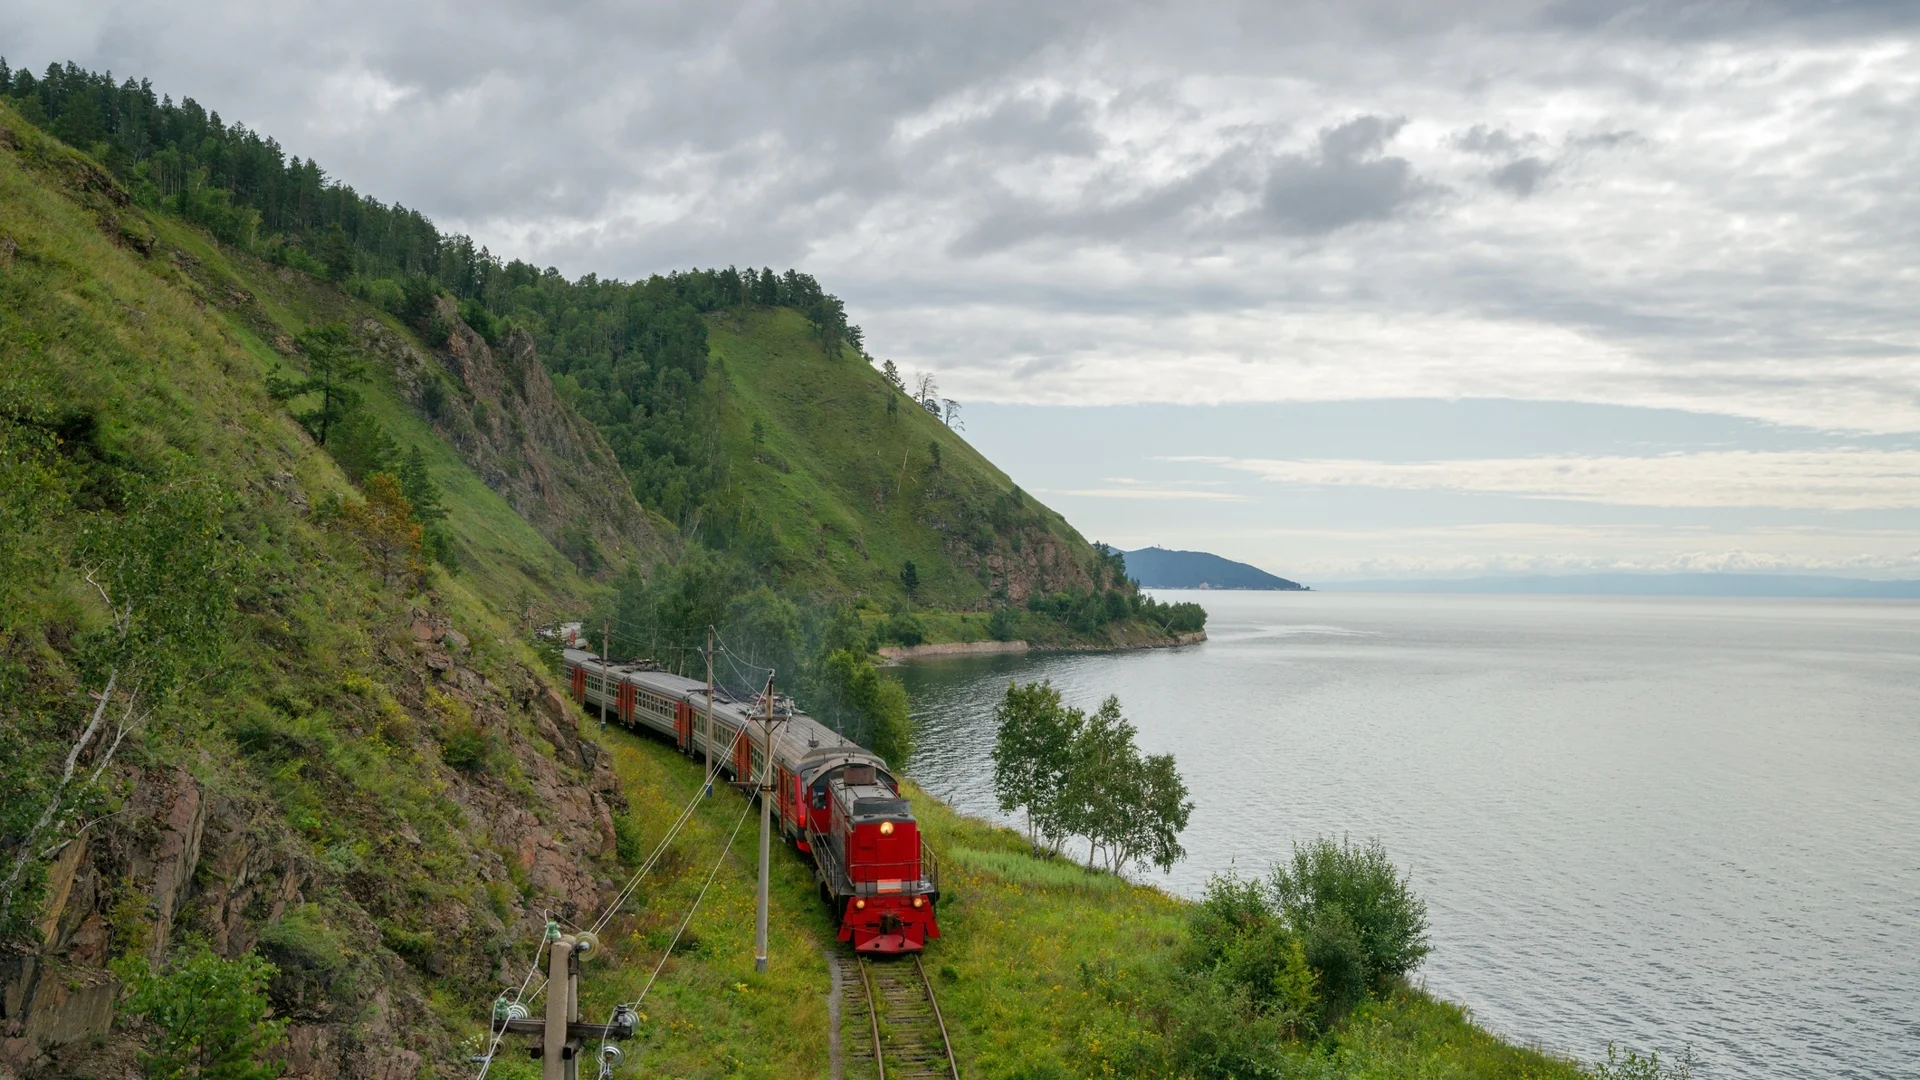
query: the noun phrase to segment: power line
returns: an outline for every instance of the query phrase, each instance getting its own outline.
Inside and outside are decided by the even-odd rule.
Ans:
[[[720,758],[714,758],[707,763],[707,776],[694,797],[683,809],[662,837],[654,850],[621,891],[589,929],[597,934],[638,886],[645,874],[656,864],[668,845],[680,832],[704,797],[706,786],[718,774]],[[733,742],[729,745],[726,757],[731,758],[741,739],[745,737],[745,727],[736,732]]]
[[[701,888],[686,913],[639,994],[633,1001],[622,1006],[616,1006],[608,1021],[611,1026],[613,1016],[623,1008],[629,1009],[637,1015],[639,1007],[644,1001],[711,887],[721,866],[732,851],[732,846],[753,807],[753,802],[749,799]],[[604,1062],[608,1044],[603,1038],[601,1051]]]

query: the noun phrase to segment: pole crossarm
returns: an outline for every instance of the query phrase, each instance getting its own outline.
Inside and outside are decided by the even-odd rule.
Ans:
[[[631,1039],[637,1032],[638,1016],[630,1011],[616,1014],[612,1023],[602,1024],[573,1021],[566,1024],[566,1041],[584,1040]],[[541,1036],[545,1034],[546,1024],[545,1020],[525,1019],[508,1019],[494,1024],[493,1031],[513,1035]]]

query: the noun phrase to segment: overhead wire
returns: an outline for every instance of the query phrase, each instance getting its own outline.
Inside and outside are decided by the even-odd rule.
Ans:
[[[623,1008],[637,1013],[684,933],[715,880],[721,866],[732,852],[735,841],[754,805],[749,799],[732,831],[689,908],[638,995],[633,1001],[615,1006],[607,1021],[609,1027]],[[606,1056],[607,1040],[602,1038],[602,1058]]]
[[[672,840],[677,836],[705,796],[707,788],[718,774],[721,761],[731,759],[741,739],[747,735],[743,727],[736,732],[724,756],[711,758],[707,763],[705,781],[662,836],[656,847],[640,868],[635,871],[621,891],[590,927],[590,932],[597,934],[637,888],[644,876],[658,861]]]
[[[509,1004],[516,1003],[524,1005],[539,995],[545,984],[534,991],[533,998],[528,998],[527,991],[539,969],[541,955],[548,943],[543,933],[541,941],[536,944],[533,960],[521,984],[514,992],[514,997]],[[500,1042],[506,1032],[505,1024],[500,1023],[497,1030],[493,1031],[476,1080],[485,1080]],[[506,998],[504,990],[496,999],[496,1007]],[[490,1018],[490,1027],[495,1022]]]

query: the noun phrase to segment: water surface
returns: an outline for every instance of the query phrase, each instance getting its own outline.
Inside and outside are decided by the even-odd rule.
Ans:
[[[991,710],[1009,679],[1051,678],[1071,702],[1089,709],[1117,693],[1147,752],[1173,751],[1198,804],[1184,839],[1190,857],[1158,882],[1188,896],[1226,867],[1261,872],[1296,841],[1324,834],[1380,838],[1429,902],[1434,952],[1421,972],[1428,986],[1504,1034],[1591,1060],[1611,1041],[1671,1052],[1690,1045],[1708,1077],[1920,1077],[1920,604],[1903,602],[1159,592],[1163,599],[1197,599],[1210,610],[1209,643],[1181,650],[925,661],[903,666],[921,729],[912,775],[962,810],[991,817]]]

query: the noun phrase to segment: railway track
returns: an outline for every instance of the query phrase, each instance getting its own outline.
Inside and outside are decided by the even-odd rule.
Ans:
[[[840,954],[834,961],[841,974],[842,986],[864,997],[864,1007],[853,1005],[847,1022],[864,1028],[868,1038],[852,1040],[852,1061],[870,1065],[877,1080],[960,1080],[960,1074],[935,994],[918,957],[879,963]],[[865,1025],[859,1024],[863,1012]]]

